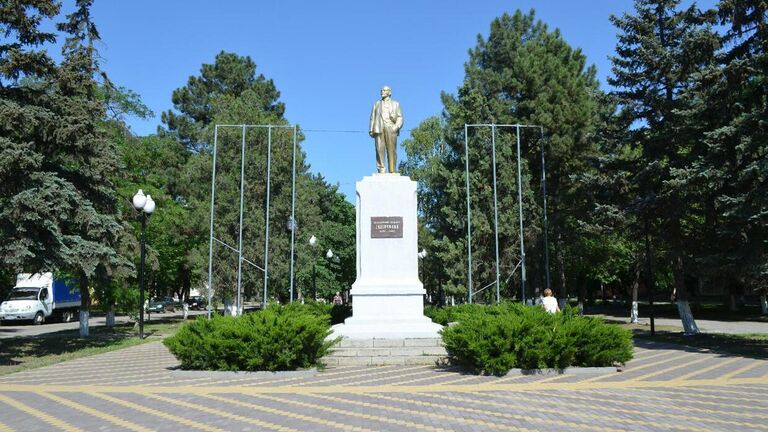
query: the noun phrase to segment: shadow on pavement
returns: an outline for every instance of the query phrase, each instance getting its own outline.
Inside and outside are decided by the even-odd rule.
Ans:
[[[691,352],[700,352],[709,351],[722,356],[738,356],[756,359],[768,359],[768,337],[754,337],[726,334],[712,333],[693,335],[685,335],[680,332],[656,332],[656,336],[651,336],[647,330],[633,330],[635,346],[647,349],[674,349]]]

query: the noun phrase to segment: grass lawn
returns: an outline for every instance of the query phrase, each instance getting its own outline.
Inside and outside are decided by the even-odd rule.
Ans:
[[[66,330],[33,337],[19,337],[0,340],[0,376],[24,370],[42,367],[65,361],[120,349],[173,335],[183,325],[183,321],[179,319],[154,319],[149,322],[145,322],[144,330],[147,338],[143,341],[138,338],[138,328],[131,323],[117,325],[111,330],[104,327],[91,327],[89,338],[79,338],[79,330]]]

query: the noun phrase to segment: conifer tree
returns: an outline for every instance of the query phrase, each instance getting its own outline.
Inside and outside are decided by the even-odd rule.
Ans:
[[[518,11],[512,15],[505,14],[493,21],[487,39],[480,36],[465,65],[465,79],[456,96],[443,94],[445,131],[438,141],[428,130],[434,128],[434,119],[419,126],[413,144],[405,145],[410,156],[423,157],[424,150],[435,153],[425,159],[423,167],[429,167],[430,200],[422,204],[429,226],[435,233],[434,253],[429,260],[440,259],[447,278],[445,288],[450,293],[466,292],[466,237],[467,231],[465,187],[464,124],[488,123],[507,124],[529,124],[542,126],[547,135],[547,189],[550,196],[551,226],[555,246],[558,296],[564,298],[566,284],[565,271],[567,258],[565,243],[577,235],[575,215],[571,210],[573,185],[571,176],[587,168],[587,156],[594,153],[596,146],[591,138],[596,120],[596,95],[598,91],[594,67],[588,67],[581,51],[568,45],[557,30],[549,31],[544,23],[535,20],[534,12],[526,14]],[[494,254],[492,171],[490,130],[470,129],[469,157],[472,218],[473,278],[475,292],[495,279]],[[502,288],[505,296],[519,295],[519,289],[503,282],[511,280],[519,257],[516,148],[515,129],[497,129],[496,146]],[[529,258],[542,256],[541,244],[540,131],[523,129],[521,134],[523,207],[526,228],[525,237],[529,270],[536,268],[543,275],[543,264]],[[420,167],[406,165],[416,176],[428,174]],[[442,147],[438,153],[433,151],[437,142]],[[544,283],[542,277],[535,285]]]
[[[87,336],[91,283],[106,281],[110,273],[124,262],[113,249],[121,228],[113,182],[118,165],[119,156],[113,144],[106,139],[100,122],[105,118],[104,105],[97,95],[96,77],[99,73],[93,43],[99,36],[90,18],[91,0],[78,0],[74,11],[56,28],[68,35],[62,49],[63,59],[61,65],[55,65],[45,53],[31,48],[55,40],[55,35],[37,30],[43,19],[53,19],[60,12],[55,2],[5,2],[2,16],[10,34],[16,36],[16,41],[0,47],[2,76],[10,82],[2,84],[3,107],[0,114],[4,117],[2,133],[3,144],[0,156],[0,196],[0,220],[5,240],[0,248],[3,261],[17,271],[57,271],[72,274],[78,281],[81,293],[81,336]]]
[[[717,61],[697,73],[695,83],[684,95],[686,106],[681,112],[685,131],[702,143],[701,150],[695,153],[692,165],[693,176],[701,187],[699,215],[704,233],[699,262],[708,283],[724,287],[731,296],[731,308],[735,308],[735,297],[746,290],[762,294],[763,313],[768,313],[765,296],[768,287],[767,242],[768,188],[765,179],[768,174],[768,127],[768,81],[765,74],[768,69],[768,40],[767,5],[760,1],[740,1],[722,0],[716,9],[702,14],[702,18],[721,25],[725,30],[716,47],[722,47],[717,53]]]
[[[634,174],[637,191],[634,207],[638,217],[658,232],[664,232],[674,282],[673,291],[685,332],[690,334],[699,332],[689,306],[685,281],[686,265],[691,266],[691,237],[689,219],[698,189],[691,181],[691,160],[700,145],[693,137],[680,131],[682,122],[678,111],[686,107],[680,95],[693,84],[692,76],[698,69],[711,63],[713,50],[706,48],[706,42],[712,40],[712,31],[701,23],[700,14],[694,5],[682,10],[678,8],[680,0],[636,0],[634,13],[610,18],[621,32],[613,61],[613,76],[609,81],[615,88],[620,103],[637,126],[631,132],[630,143],[638,148],[640,154]]]

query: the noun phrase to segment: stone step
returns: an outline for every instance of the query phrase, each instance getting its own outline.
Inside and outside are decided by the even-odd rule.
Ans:
[[[426,355],[424,356],[405,356],[383,357],[333,357],[327,356],[322,359],[322,362],[329,366],[374,366],[397,365],[438,365],[446,363],[446,357],[442,356],[434,356]]]
[[[428,346],[426,347],[397,347],[375,348],[338,348],[331,351],[330,355],[334,357],[401,357],[430,355],[445,356],[448,354],[443,346]]]
[[[340,348],[368,348],[401,347],[428,347],[443,346],[442,339],[440,338],[415,338],[393,339],[378,338],[364,339],[353,339],[345,338],[334,347]]]
[[[445,364],[447,353],[440,338],[412,338],[394,339],[386,338],[354,339],[344,338],[341,342],[332,348],[331,352],[322,359],[325,364],[331,366],[365,366],[388,365],[426,365]]]

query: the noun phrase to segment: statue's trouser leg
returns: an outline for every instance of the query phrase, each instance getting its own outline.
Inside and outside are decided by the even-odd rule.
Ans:
[[[396,154],[397,140],[397,134],[392,130],[385,126],[382,134],[385,138],[386,147],[389,171],[391,173],[397,172]]]
[[[385,173],[384,159],[385,161],[385,149],[384,134],[376,134],[374,137],[376,156],[376,164],[378,173]]]

